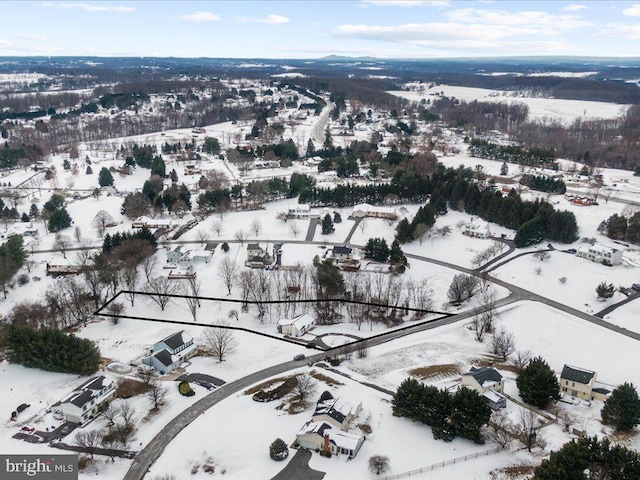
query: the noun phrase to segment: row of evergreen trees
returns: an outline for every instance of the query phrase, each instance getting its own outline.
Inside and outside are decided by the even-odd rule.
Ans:
[[[469,141],[469,154],[474,157],[505,161],[522,165],[535,166],[546,165],[554,163],[557,157],[554,151],[541,148],[522,149],[522,147],[513,145],[501,145],[480,139],[474,138]]]
[[[102,250],[107,254],[125,242],[137,239],[145,240],[155,249],[157,246],[157,240],[151,231],[146,227],[135,230],[135,233],[127,232],[117,232],[113,234],[107,234],[104,236]]]
[[[100,363],[100,352],[93,342],[70,335],[56,329],[46,328],[37,330],[30,327],[10,324],[2,341],[10,361],[32,368],[39,368],[43,370],[84,375],[90,375],[98,370]]]
[[[388,261],[394,264],[403,263],[405,262],[406,258],[397,239],[394,240],[390,248],[389,247],[385,239],[377,237],[373,238],[369,238],[365,246],[364,253],[365,258],[369,258],[381,262],[386,262]]]
[[[563,180],[545,176],[537,176],[526,174],[521,176],[520,180],[520,184],[528,187],[534,190],[553,193],[562,194],[566,193],[566,185]]]
[[[392,400],[393,412],[395,416],[407,417],[431,426],[434,438],[450,441],[457,437],[466,438],[480,444],[484,444],[484,439],[481,433],[481,427],[489,421],[491,414],[491,408],[476,391],[465,387],[461,388],[454,393],[431,386],[425,385],[412,378],[408,378],[402,382]]]

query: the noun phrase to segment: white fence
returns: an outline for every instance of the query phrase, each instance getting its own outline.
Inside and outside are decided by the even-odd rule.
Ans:
[[[427,472],[453,464],[460,463],[469,460],[499,452],[503,450],[500,446],[495,448],[459,457],[434,464],[417,469],[381,478],[380,480],[393,480],[408,477],[422,473]]]

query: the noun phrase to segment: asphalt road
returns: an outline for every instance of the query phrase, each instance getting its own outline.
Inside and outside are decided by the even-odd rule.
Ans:
[[[320,144],[323,144],[325,140],[325,133],[324,133],[329,117],[331,111],[335,108],[335,104],[325,99],[327,104],[320,114],[317,122],[312,131],[311,137],[312,137],[314,141]]]
[[[326,473],[311,469],[307,464],[311,457],[311,453],[308,449],[300,448],[290,460],[283,470],[270,480],[322,480]]]

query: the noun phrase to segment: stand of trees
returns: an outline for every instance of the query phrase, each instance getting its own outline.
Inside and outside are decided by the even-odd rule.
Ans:
[[[89,375],[97,371],[100,364],[100,352],[92,341],[85,339],[81,339],[52,328],[44,328],[37,330],[27,326],[22,326],[11,324],[8,328],[3,340],[3,344],[6,349],[10,361],[32,368],[39,368],[43,370],[84,375]]]
[[[139,228],[135,233],[127,232],[117,232],[112,235],[110,234],[106,234],[103,240],[103,244],[102,248],[103,252],[107,254],[112,252],[115,249],[129,241],[138,240],[147,241],[154,250],[157,246],[157,241],[154,235],[147,227]]]
[[[407,378],[401,383],[392,401],[393,412],[395,416],[404,416],[431,426],[434,438],[450,441],[457,437],[466,438],[480,444],[484,443],[484,439],[481,433],[481,427],[490,421],[491,409],[481,396],[474,390],[463,387],[454,393],[431,386],[425,385],[412,378]]]
[[[636,244],[640,244],[640,212],[637,212],[629,217],[628,216],[615,214],[602,222],[598,227],[598,231],[605,234],[610,238],[616,240],[620,240]]]
[[[564,181],[559,179],[555,179],[551,177],[530,175],[522,175],[520,179],[520,184],[521,184],[535,190],[543,192],[548,192],[562,194],[566,193],[566,185]]]
[[[606,400],[601,412],[603,424],[613,425],[616,431],[627,432],[633,430],[636,425],[640,424],[640,399],[636,389],[632,383],[625,383],[615,388],[610,397]]]
[[[554,150],[549,150],[537,148],[525,149],[519,146],[511,145],[501,145],[480,139],[474,138],[469,141],[469,154],[474,157],[505,161],[518,164],[531,166],[550,165],[555,162],[556,156]]]
[[[550,401],[558,398],[560,389],[556,375],[551,369],[545,360],[540,357],[535,357],[529,363],[518,376],[516,382],[522,399],[527,403],[542,409],[546,408]]]
[[[535,469],[533,480],[576,480],[585,479],[620,480],[640,478],[640,454],[623,446],[613,444],[607,439],[599,440],[595,437],[586,437],[566,444],[558,451],[551,453],[549,460],[545,460]]]

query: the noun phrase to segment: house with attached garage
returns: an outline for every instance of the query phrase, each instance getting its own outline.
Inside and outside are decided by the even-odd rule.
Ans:
[[[623,251],[614,247],[610,247],[596,243],[588,246],[582,246],[577,249],[576,256],[609,266],[620,265],[622,262]]]
[[[305,313],[306,314],[301,314],[292,318],[287,318],[279,319],[277,323],[277,329],[279,333],[295,337],[299,337],[304,335],[316,325],[316,319],[309,314]]]
[[[180,331],[169,336],[154,344],[150,355],[142,359],[142,363],[151,367],[159,373],[163,375],[177,368],[181,363],[195,355],[197,351],[197,346],[194,342],[193,337],[184,331]]]
[[[316,451],[328,456],[343,454],[351,458],[355,457],[366,438],[360,432],[348,432],[350,426],[362,409],[362,403],[342,398],[335,398],[319,403],[311,419],[303,425],[296,437],[296,445]]]
[[[349,247],[343,246],[334,246],[332,250],[333,257],[337,260],[344,261],[351,260],[353,253],[353,249]]]
[[[463,235],[464,234],[471,237],[480,238],[488,238],[491,236],[491,232],[489,224],[485,222],[480,219],[474,219],[472,218],[470,222],[464,225]]]
[[[479,367],[481,368],[472,367],[469,372],[462,375],[461,380],[462,385],[477,391],[484,399],[488,403],[492,409],[496,410],[506,406],[506,397],[502,394],[504,391],[504,379],[498,370],[492,367]]]
[[[565,364],[561,373],[559,383],[562,394],[588,401],[596,400],[605,401],[611,390],[597,381],[597,372]]]
[[[115,382],[104,376],[97,376],[88,380],[63,399],[52,405],[51,409],[55,417],[72,423],[83,424],[97,415],[102,405],[106,402],[115,397],[116,387]]]

